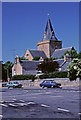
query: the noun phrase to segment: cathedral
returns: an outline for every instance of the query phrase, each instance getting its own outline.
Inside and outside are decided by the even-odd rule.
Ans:
[[[72,47],[66,48],[62,48],[62,40],[57,40],[59,39],[55,36],[55,32],[54,32],[49,16],[47,22],[46,27],[44,33],[43,38],[39,43],[38,41],[37,46],[38,50],[31,50],[27,49],[25,54],[24,57],[25,58],[29,60],[30,61],[32,61],[34,57],[42,57],[43,59],[46,58],[59,58],[64,55],[64,54],[66,51],[70,51]],[[58,54],[60,51],[60,56],[56,55],[56,54],[58,50]]]
[[[59,70],[64,71],[68,70],[67,69],[68,64],[71,62],[71,57],[67,55],[65,57],[64,54],[66,51],[71,51],[69,50],[74,49],[74,47],[62,48],[62,40],[58,40],[58,38],[56,36],[51,23],[49,16],[48,17],[48,18],[46,26],[44,33],[43,38],[40,42],[37,43],[37,48],[39,49],[35,50],[31,50],[27,49],[25,54],[24,57],[24,58],[28,60],[21,60],[21,61],[20,63],[19,58],[20,57],[16,56],[15,61],[15,63],[13,67],[12,68],[12,76],[17,75],[33,74],[35,75],[38,72],[37,69],[36,70],[38,64],[40,64],[40,61],[45,59],[46,58],[55,58],[56,60],[59,64]],[[39,61],[36,61],[32,60],[36,57],[39,57],[40,58]],[[64,57],[64,59],[60,59],[63,55]]]

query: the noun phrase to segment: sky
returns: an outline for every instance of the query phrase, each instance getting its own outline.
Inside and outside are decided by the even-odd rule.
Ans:
[[[5,62],[9,61],[14,62],[14,59],[17,53],[21,58],[22,55],[23,57],[25,53],[27,48],[30,49],[37,49],[37,42],[41,41],[43,37],[44,32],[46,25],[48,17],[47,15],[49,12],[50,16],[49,16],[55,33],[57,38],[60,40],[62,40],[62,48],[74,46],[74,47],[79,53],[79,3],[77,2],[38,2],[3,2],[2,5],[2,58],[3,62]]]

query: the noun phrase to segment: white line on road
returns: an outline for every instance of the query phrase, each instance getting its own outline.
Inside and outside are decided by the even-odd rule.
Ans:
[[[17,107],[19,105],[11,104],[12,103],[8,104],[13,107]]]
[[[33,102],[28,102],[27,104],[29,105],[30,104],[36,104]]]
[[[1,106],[8,107],[8,105],[2,104],[0,104]]]
[[[65,111],[65,112],[69,112],[69,110],[58,108],[58,110]]]
[[[3,117],[3,115],[0,115],[0,117]]]
[[[50,94],[52,92],[46,92],[46,94]]]
[[[80,115],[81,115],[81,113],[77,113]]]
[[[23,100],[18,100],[21,102],[26,102]]]
[[[13,103],[15,101],[4,101],[7,102]]]
[[[52,97],[64,97],[62,96],[49,96]]]
[[[50,106],[43,104],[40,105],[43,107],[50,107]]]

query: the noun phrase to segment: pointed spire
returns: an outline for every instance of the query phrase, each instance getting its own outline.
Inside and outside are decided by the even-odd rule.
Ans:
[[[53,30],[49,16],[49,12],[48,14],[48,19],[47,23],[44,34],[43,39],[43,40],[47,40],[52,39],[53,40],[57,40],[57,37],[56,39],[55,34]]]

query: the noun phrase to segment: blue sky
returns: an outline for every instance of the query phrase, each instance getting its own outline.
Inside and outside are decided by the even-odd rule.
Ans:
[[[32,3],[24,2],[5,2],[7,3],[2,3],[2,56],[3,62],[5,62],[9,60],[14,62],[14,58],[17,53],[19,56],[23,56],[25,53],[27,48],[30,49],[37,49],[37,42],[41,41],[43,36],[43,35],[46,25],[48,17],[47,15],[49,12],[51,22],[56,35],[59,40],[62,40],[62,46],[63,48],[67,47],[74,46],[77,51],[79,51],[79,3],[73,2],[64,2],[66,3],[60,2],[55,2],[51,3],[47,2]]]

